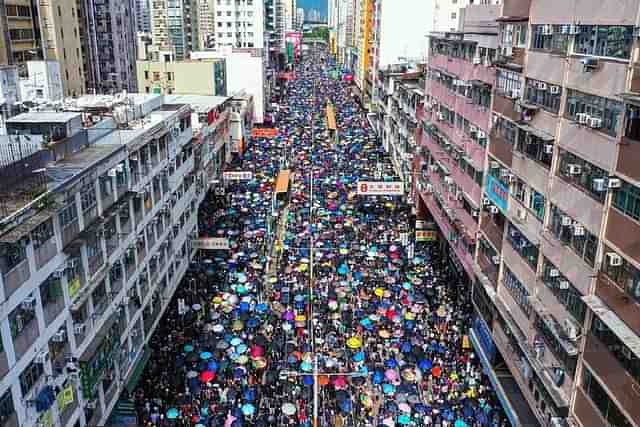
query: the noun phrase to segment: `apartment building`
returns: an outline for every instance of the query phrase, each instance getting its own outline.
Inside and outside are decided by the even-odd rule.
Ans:
[[[151,5],[151,29],[154,45],[163,49],[172,49],[177,59],[183,59],[188,57],[189,52],[197,50],[200,39],[198,33],[198,11],[199,6],[196,0],[173,1],[169,0],[154,0]]]
[[[472,298],[477,311],[470,337],[514,425],[573,426],[634,426],[640,424],[637,393],[640,346],[638,253],[635,242],[640,240],[636,195],[640,194],[637,149],[640,87],[637,83],[638,26],[635,18],[640,10],[637,1],[599,1],[503,0],[500,5],[471,5],[462,10],[462,31],[430,36],[424,120],[417,134],[421,136],[420,160],[417,169],[418,215],[440,232],[442,245],[449,250],[452,265],[459,268],[473,285]]]
[[[175,61],[159,60],[137,61],[137,75],[139,88],[145,93],[160,94],[192,94],[225,96],[227,92],[226,81],[226,64],[224,59],[193,60]]]
[[[264,44],[264,31],[265,7],[261,0],[216,0],[213,6],[214,16],[213,15],[214,47],[220,48],[229,46],[239,48],[261,48]]]
[[[136,32],[151,33],[151,11],[150,0],[135,0],[135,9],[136,13],[135,18],[136,28],[135,26]],[[200,2],[202,3],[206,1],[206,0]]]
[[[138,0],[85,0],[78,2],[78,19],[80,27],[81,53],[87,92],[96,93],[112,94],[121,91],[135,92],[137,88],[137,83],[135,75],[135,66],[137,42],[136,26],[139,24],[144,26],[149,13],[149,9],[135,9],[146,5]],[[134,9],[138,14],[133,14]],[[139,17],[143,22],[138,22]]]
[[[6,121],[10,135],[0,142],[0,178],[4,184],[0,196],[0,294],[5,308],[0,319],[0,396],[3,426],[89,426],[104,425],[122,390],[147,352],[146,344],[192,258],[191,239],[197,228],[196,210],[210,183],[219,173],[208,165],[229,138],[226,112],[231,100],[174,99],[156,95],[129,95],[125,97],[85,96],[64,105],[64,111],[23,113]],[[22,148],[19,155],[7,147],[19,144]]]
[[[371,104],[372,98],[373,78],[370,66],[373,57],[372,48],[374,33],[373,22],[374,24],[375,8],[379,6],[377,0],[356,0],[356,6],[355,22],[356,28],[353,54],[354,56],[353,61],[354,79],[356,95],[365,109],[369,109]]]

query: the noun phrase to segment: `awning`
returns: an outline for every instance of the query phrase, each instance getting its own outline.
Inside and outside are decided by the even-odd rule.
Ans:
[[[46,209],[36,213],[32,216],[0,236],[0,243],[13,244],[17,242],[23,237],[30,233],[34,229],[45,221],[53,216],[54,212]]]
[[[516,126],[520,128],[520,129],[537,137],[543,140],[548,141],[552,141],[554,140],[554,136],[549,134],[548,133],[541,130],[533,127],[525,123],[519,122],[515,122]]]
[[[277,177],[275,191],[277,193],[286,193],[288,190],[290,175],[290,171],[288,170],[282,170]]]
[[[126,387],[129,393],[131,394],[134,392],[137,385],[143,373],[147,363],[151,356],[151,351],[149,347],[145,346],[141,357],[132,372]]]
[[[640,358],[640,338],[611,310],[608,307],[600,298],[594,295],[584,296],[581,299],[612,332],[634,353],[636,357]]]

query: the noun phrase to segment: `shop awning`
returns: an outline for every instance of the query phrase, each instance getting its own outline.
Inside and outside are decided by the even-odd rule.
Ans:
[[[610,330],[633,352],[635,356],[640,358],[640,338],[627,326],[625,322],[620,319],[600,298],[594,295],[584,296],[581,299]]]
[[[326,112],[327,126],[328,129],[334,131],[336,130],[336,125],[335,112],[334,108],[332,104],[328,104],[326,108]]]
[[[290,171],[288,170],[282,170],[277,177],[275,191],[277,193],[286,193],[288,190],[290,175]]]

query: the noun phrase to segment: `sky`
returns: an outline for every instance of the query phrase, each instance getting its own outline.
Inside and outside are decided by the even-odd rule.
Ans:
[[[318,9],[322,16],[326,18],[327,14],[327,0],[297,0],[297,7],[301,7],[305,9],[305,11],[312,9]]]

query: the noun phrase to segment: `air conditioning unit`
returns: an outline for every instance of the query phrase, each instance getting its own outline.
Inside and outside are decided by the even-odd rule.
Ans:
[[[483,62],[482,61],[481,57],[477,56],[474,56],[472,61],[474,65],[479,65]]]
[[[558,286],[560,290],[565,290],[569,289],[569,282],[566,280],[561,280],[558,282]]]
[[[498,256],[493,256],[492,259],[493,264],[495,265],[499,265],[500,263],[500,257]]]
[[[602,119],[597,117],[590,117],[588,121],[588,126],[594,129],[598,129],[602,127]]]
[[[48,353],[45,351],[38,353],[35,358],[35,363],[40,364],[45,364],[48,356]]]
[[[485,206],[490,206],[491,204],[491,200],[489,198],[485,197],[482,200],[482,205]]]
[[[29,296],[22,301],[21,306],[22,309],[30,311],[34,309],[35,308],[36,298],[33,296]]]
[[[504,168],[502,169],[501,169],[499,174],[501,178],[505,178],[509,176],[510,174],[509,169]]]
[[[559,86],[552,85],[549,89],[551,95],[559,95],[560,93],[560,88]]]
[[[571,26],[570,24],[569,33],[572,35],[576,35],[581,33],[581,27],[580,25],[572,24]]]
[[[575,164],[569,164],[567,170],[570,175],[578,175],[582,173],[582,169],[581,165]]]
[[[566,427],[565,419],[560,417],[552,417],[550,421],[550,426],[553,427]]]
[[[469,131],[472,135],[473,134],[478,132],[478,128],[474,125],[470,125],[469,127]]]
[[[474,209],[473,211],[472,209],[471,215],[472,217],[477,218],[479,215],[479,211]]]
[[[84,324],[79,324],[74,326],[74,330],[75,334],[82,334],[84,333],[86,329],[86,325]]]
[[[623,265],[622,264],[622,259],[617,253],[613,252],[607,252],[605,256],[608,265],[611,266],[615,267]]]
[[[580,124],[587,125],[590,117],[587,113],[577,113],[575,117],[576,121]]]
[[[561,219],[561,225],[564,226],[568,226],[572,225],[573,221],[571,217],[567,216],[562,216]]]
[[[498,209],[496,206],[492,205],[488,207],[488,211],[492,214],[497,214],[499,210]]]
[[[437,120],[440,121],[444,121],[445,119],[444,114],[439,112],[437,114]]]
[[[582,58],[581,62],[583,66],[583,70],[586,72],[591,71],[599,67],[599,62],[598,58],[590,57],[588,57],[583,59]]]
[[[52,336],[52,341],[60,343],[65,341],[66,339],[66,330],[64,329],[62,329],[58,331]]]
[[[539,90],[546,91],[547,89],[547,84],[543,82],[538,82],[537,85],[537,89]]]
[[[477,139],[485,139],[486,137],[486,135],[484,131],[478,131],[477,137],[479,138]]]
[[[574,224],[573,227],[573,235],[576,236],[584,236],[585,232],[585,230],[583,226],[578,224]]]
[[[450,185],[452,185],[454,183],[452,178],[450,176],[446,176],[445,178],[444,176],[444,180],[445,184]]]
[[[517,211],[517,216],[520,221],[526,221],[527,217],[527,213],[526,209],[522,208],[518,208]]]
[[[621,187],[621,180],[617,178],[609,178],[607,184],[609,189],[616,189]]]
[[[549,277],[559,277],[560,275],[560,273],[558,269],[550,269],[549,272]]]
[[[563,328],[565,333],[567,337],[570,341],[576,341],[578,337],[578,326],[571,320],[567,318],[568,319],[564,319],[563,324]]]
[[[516,88],[517,89],[512,89],[510,95],[511,98],[516,99],[520,98],[521,90]]]
[[[490,169],[498,169],[500,166],[499,162],[495,161],[489,161],[489,165]]]
[[[597,178],[592,180],[592,189],[597,192],[602,192],[606,191],[607,187],[607,186],[606,182],[604,178]]]
[[[543,150],[545,154],[553,154],[554,147],[553,144],[545,144]]]
[[[553,35],[553,26],[548,24],[542,26],[541,33],[543,35]]]

